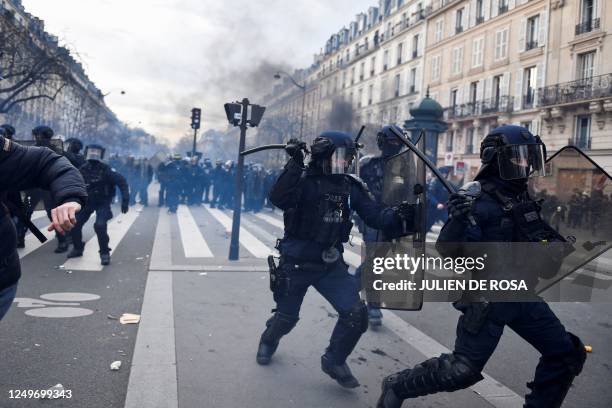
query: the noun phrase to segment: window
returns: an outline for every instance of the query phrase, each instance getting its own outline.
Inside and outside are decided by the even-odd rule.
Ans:
[[[409,93],[415,93],[416,91],[416,82],[417,68],[415,67],[416,68],[412,68],[410,72],[410,78]]]
[[[431,79],[432,81],[436,81],[440,79],[441,63],[441,57],[442,56],[438,55],[431,58]]]
[[[509,8],[508,5],[508,0],[499,0],[499,4],[498,13],[499,15],[503,14],[507,12]]]
[[[532,130],[532,121],[523,121],[525,122],[521,122],[520,125],[521,126],[525,128],[529,131],[531,132]]]
[[[355,81],[355,67],[352,67],[351,70],[351,77],[350,84],[353,85]]]
[[[473,105],[475,105],[477,101],[478,91],[478,81],[476,81],[471,83],[470,84],[470,93],[469,97],[470,99],[470,103]]]
[[[452,152],[453,150],[454,139],[455,133],[454,131],[451,131],[447,133],[446,138],[446,152]]]
[[[388,50],[385,50],[383,54],[383,71],[386,71],[388,68],[388,60],[389,54]]]
[[[493,77],[492,84],[492,105],[494,108],[498,108],[500,104],[501,95],[501,91],[502,75],[498,75]]]
[[[365,62],[361,62],[360,66],[359,77],[360,81],[362,81],[364,80],[365,66]]]
[[[394,80],[394,96],[397,97],[399,96],[400,92],[400,84],[401,80],[400,78],[400,74],[396,74]]]
[[[360,108],[362,107],[363,89],[361,87],[358,91],[358,96],[357,107]]]
[[[480,39],[476,39],[473,41],[472,52],[472,66],[473,68],[477,67],[481,67],[483,64],[483,56],[484,42],[484,38],[478,38]]]
[[[590,149],[590,137],[591,119],[589,115],[582,115],[577,117],[575,138],[574,142],[577,147],[585,149]]]
[[[397,46],[397,63],[399,66],[402,62],[403,47],[403,43],[399,43]]]
[[[436,21],[435,24],[434,39],[435,43],[442,41],[443,37],[444,24],[444,20],[443,18]]]
[[[532,108],[534,104],[535,90],[537,74],[537,70],[535,66],[524,69],[523,80],[523,108],[526,109]]]
[[[392,113],[391,122],[393,123],[397,122],[399,114],[399,107],[396,106],[392,108]]]
[[[372,77],[375,75],[376,59],[375,57],[372,57],[370,61],[370,77]]]
[[[476,0],[475,21],[476,25],[480,24],[484,22],[484,0]]]
[[[468,128],[467,130],[466,145],[465,153],[468,154],[473,154],[475,153],[474,149],[475,137],[475,129],[473,128]]]
[[[580,10],[580,23],[576,27],[576,35],[593,31],[595,29],[600,29],[600,19],[596,15],[596,0],[582,0]]]
[[[461,47],[457,47],[452,50],[452,61],[451,74],[453,75],[457,75],[461,73],[462,72],[463,60],[463,48]]]
[[[507,58],[508,48],[508,30],[507,28],[496,32],[495,37],[495,60],[498,61]]]
[[[539,14],[527,19],[527,24],[526,39],[525,50],[530,50],[538,47],[539,25]]]
[[[342,88],[345,88],[346,86],[346,78],[347,74],[346,71],[343,71],[342,80]]]
[[[373,86],[371,83],[368,88],[368,105],[371,105],[373,101]]]
[[[454,109],[457,105],[458,89],[454,88],[456,89],[452,89],[450,95],[450,106]]]
[[[350,60],[350,51],[348,48],[346,51],[346,55],[345,60],[346,58],[347,64]]]
[[[595,51],[587,52],[588,53],[579,54],[578,59],[578,70],[579,68],[578,77],[579,80],[583,80],[591,78],[594,76],[594,65]]]
[[[419,35],[417,34],[413,37],[412,46],[412,57],[413,59],[418,57],[419,43]]]
[[[461,8],[456,11],[455,20],[455,33],[459,33],[463,32],[463,24],[464,8]]]

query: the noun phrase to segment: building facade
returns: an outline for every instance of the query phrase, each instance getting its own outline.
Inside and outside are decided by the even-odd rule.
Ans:
[[[325,127],[334,127],[334,105],[344,102],[350,106],[350,119],[354,130],[365,124],[372,128],[391,123],[402,124],[410,118],[409,109],[429,89],[430,95],[443,106],[449,130],[439,138],[437,163],[454,167],[468,178],[474,176],[480,164],[479,145],[483,137],[494,127],[504,124],[522,125],[541,135],[551,153],[568,144],[576,145],[588,152],[603,167],[612,170],[612,63],[603,56],[612,54],[606,28],[612,23],[612,7],[603,0],[423,0],[419,1],[383,0],[358,15],[349,25],[330,37],[310,68],[300,71],[300,82],[307,85],[305,93],[287,81],[277,86],[268,98],[269,116],[283,109],[297,118],[301,117],[301,99],[305,95],[305,135],[310,139]]]

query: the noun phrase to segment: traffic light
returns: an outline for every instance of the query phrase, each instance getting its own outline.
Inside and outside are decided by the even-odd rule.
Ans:
[[[201,109],[199,108],[193,108],[191,112],[192,112],[191,121],[191,128],[195,130],[199,129],[200,128],[201,118]]]
[[[257,127],[261,121],[263,115],[266,108],[262,106],[253,104],[252,106],[251,104],[251,114],[249,120],[249,124],[253,127]]]
[[[241,113],[242,105],[238,103],[225,103],[224,106],[227,118],[230,124],[237,127],[240,123],[242,117]]]

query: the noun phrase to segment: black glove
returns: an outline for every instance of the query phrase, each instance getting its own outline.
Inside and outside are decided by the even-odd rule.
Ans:
[[[129,208],[129,203],[127,202],[122,202],[121,207],[121,212],[124,214],[128,212]]]
[[[415,223],[416,215],[416,204],[412,204],[407,202],[403,202],[394,208],[396,214],[401,218],[403,224],[403,232],[406,233],[415,231],[416,221]]]
[[[294,161],[303,166],[304,162],[304,153],[303,151],[305,147],[305,143],[300,141],[297,139],[290,139],[286,145],[285,150],[287,153]]]
[[[454,193],[450,195],[449,200],[447,204],[448,208],[449,218],[465,219],[466,221],[468,215],[471,211],[473,204],[474,200],[467,196],[463,194]]]

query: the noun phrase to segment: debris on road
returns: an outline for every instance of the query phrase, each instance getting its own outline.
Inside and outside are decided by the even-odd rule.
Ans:
[[[118,371],[120,369],[121,365],[121,361],[113,361],[115,362],[111,363],[110,368],[112,371]]]
[[[592,346],[588,345],[584,345],[586,346],[584,347],[586,352],[589,353],[591,353],[593,350]]]
[[[126,324],[136,324],[140,322],[140,315],[137,314],[125,313],[119,318],[120,323],[125,325]]]

